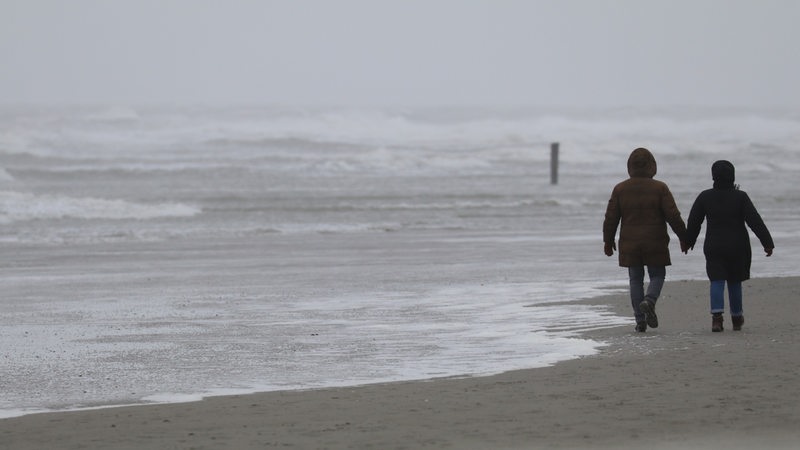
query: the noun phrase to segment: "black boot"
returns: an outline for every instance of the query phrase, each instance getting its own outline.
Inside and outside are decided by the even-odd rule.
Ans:
[[[720,313],[714,313],[712,316],[712,332],[721,332],[724,330],[723,323],[723,315]]]
[[[744,323],[744,317],[742,316],[732,316],[733,330],[737,331],[741,330]]]
[[[645,316],[645,320],[647,324],[650,328],[657,328],[659,324],[657,316],[655,310],[655,301],[649,297],[645,297],[644,301],[639,304],[639,309]]]

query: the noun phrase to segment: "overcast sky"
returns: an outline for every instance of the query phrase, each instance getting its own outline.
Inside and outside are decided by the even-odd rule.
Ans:
[[[355,106],[426,105],[638,106],[643,105],[778,106],[800,107],[800,0],[224,0],[0,0],[0,103],[198,104],[337,105]]]

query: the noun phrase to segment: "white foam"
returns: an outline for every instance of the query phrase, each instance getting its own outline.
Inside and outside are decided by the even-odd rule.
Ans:
[[[105,403],[110,405],[197,401],[204,397],[290,389],[305,389],[452,376],[487,375],[510,370],[546,366],[562,360],[596,353],[603,343],[579,338],[580,330],[618,325],[629,320],[612,315],[602,308],[582,304],[558,305],[551,303],[598,293],[597,289],[573,284],[558,292],[546,283],[445,286],[419,295],[400,292],[380,292],[366,296],[324,297],[280,304],[222,299],[186,308],[184,302],[145,297],[135,302],[111,301],[77,305],[68,299],[48,303],[52,319],[19,310],[14,314],[26,324],[4,328],[4,339],[13,343],[5,366],[8,373],[23,371],[60,379],[49,391],[36,394],[22,385],[12,386],[14,397],[9,397],[1,416],[7,417],[51,410],[85,409],[86,405]],[[67,313],[79,315],[83,319],[58,326],[48,323]],[[19,402],[42,408],[18,408]]]
[[[0,223],[41,219],[75,218],[80,219],[128,219],[145,220],[163,217],[189,217],[200,213],[201,209],[195,206],[176,203],[145,204],[115,199],[85,198],[78,198],[59,195],[38,194],[10,191],[0,191]]]

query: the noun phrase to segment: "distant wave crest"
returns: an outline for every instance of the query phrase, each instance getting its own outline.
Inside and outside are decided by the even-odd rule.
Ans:
[[[200,213],[201,209],[195,206],[176,203],[166,203],[150,204],[138,203],[117,199],[79,198],[57,195],[39,195],[35,194],[9,191],[0,191],[0,223],[8,223],[18,221],[67,218],[88,219],[126,219],[145,220],[163,217],[189,217]]]

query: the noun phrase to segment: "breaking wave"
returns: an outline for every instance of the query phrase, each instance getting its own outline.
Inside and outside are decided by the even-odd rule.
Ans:
[[[44,195],[7,191],[0,191],[0,223],[7,223],[30,220],[45,219],[75,218],[80,219],[124,219],[145,220],[163,217],[190,217],[200,213],[201,209],[195,206],[176,203],[145,204],[116,199],[84,198],[77,198],[60,195]]]

